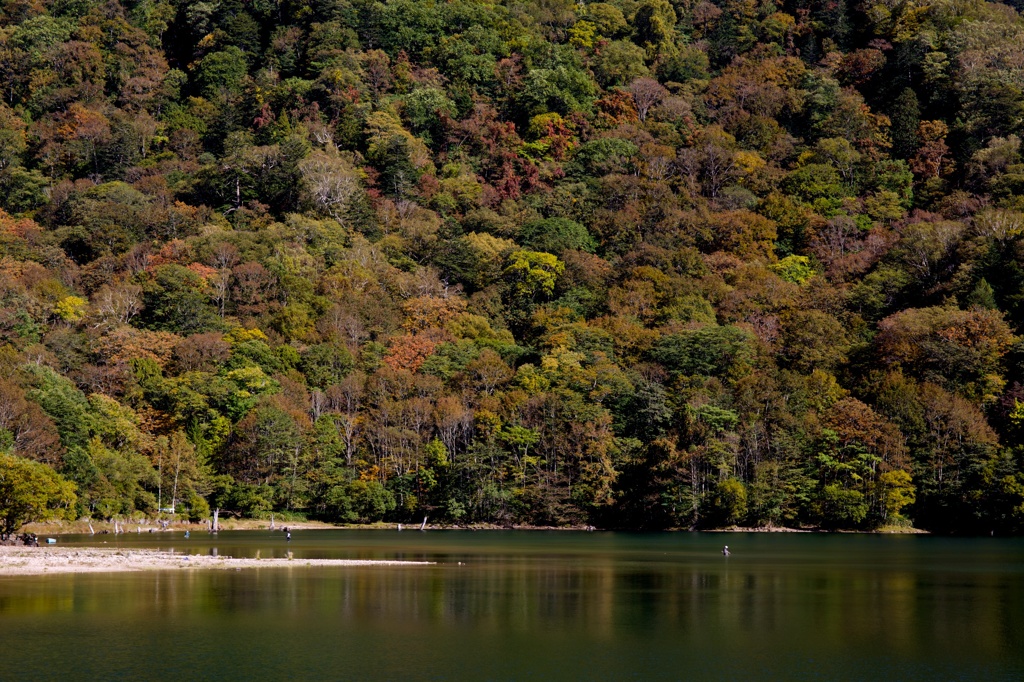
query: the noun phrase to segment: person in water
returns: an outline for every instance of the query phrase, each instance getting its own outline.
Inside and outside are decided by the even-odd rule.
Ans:
[[[190,531],[188,530],[186,530],[184,536],[187,540],[190,536]]]
[[[725,557],[730,555],[730,551],[727,545],[723,547],[722,553]]]
[[[286,541],[290,541],[291,539],[291,533],[290,531],[286,531]]]

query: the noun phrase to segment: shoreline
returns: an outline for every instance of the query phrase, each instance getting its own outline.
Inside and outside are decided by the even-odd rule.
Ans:
[[[0,550],[0,577],[14,576],[136,572],[168,570],[238,570],[254,568],[314,567],[418,566],[436,565],[436,562],[422,561],[344,559],[240,558],[181,553],[143,549],[136,550],[95,548],[21,547],[2,546]]]
[[[711,529],[705,529],[698,532],[713,533],[804,533],[830,535],[868,534],[873,535],[931,535],[930,531],[912,527],[892,526],[869,530],[827,530],[815,528],[762,527],[738,527]]]
[[[334,524],[317,521],[276,522],[272,528],[269,521],[260,519],[230,519],[219,523],[221,531],[274,531],[283,532],[286,527],[292,531],[339,530],[363,531],[376,530],[398,531],[400,525],[405,532],[420,531],[419,524],[376,523],[372,524]],[[930,531],[912,527],[898,526],[889,526],[871,530],[825,530],[818,528],[794,528],[778,526],[748,527],[733,526],[723,528],[695,529],[682,527],[663,529],[657,532],[750,533],[876,534],[903,534],[912,535],[931,534]],[[493,524],[444,525],[427,524],[425,530],[490,531],[514,530],[519,531],[640,532],[635,529],[623,529],[597,528],[590,526],[540,526],[522,525],[506,526]],[[173,522],[165,529],[152,520],[140,522],[118,522],[122,534],[144,534],[181,532],[208,533],[209,525],[204,523]],[[31,523],[23,527],[18,533],[34,533],[40,537],[70,535],[86,535],[91,533],[88,521]],[[114,523],[95,520],[92,524],[92,535],[114,535]]]

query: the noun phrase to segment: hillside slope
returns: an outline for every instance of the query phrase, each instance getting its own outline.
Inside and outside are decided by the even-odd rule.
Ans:
[[[974,0],[887,3],[622,0],[607,3],[368,0],[170,2],[8,0],[0,11],[0,450],[48,464],[77,486],[79,516],[153,514],[165,507],[198,519],[215,507],[245,515],[291,512],[318,519],[570,524],[639,528],[783,525],[863,529],[908,523],[940,532],[1018,532],[1024,529],[1024,296],[1023,19],[1013,7]]]

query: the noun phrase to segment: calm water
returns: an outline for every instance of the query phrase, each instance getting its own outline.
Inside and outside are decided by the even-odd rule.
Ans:
[[[187,541],[179,534],[108,537],[108,546],[153,547],[237,556],[283,556],[289,548],[297,558],[400,558],[438,561],[435,567],[301,568],[0,578],[0,680],[620,680],[1024,680],[1024,540],[804,534],[637,534],[549,532],[296,531],[287,546],[281,533],[222,533],[216,539],[199,532]],[[61,544],[100,544],[98,537],[62,538]],[[734,552],[728,559],[718,552],[726,542]]]

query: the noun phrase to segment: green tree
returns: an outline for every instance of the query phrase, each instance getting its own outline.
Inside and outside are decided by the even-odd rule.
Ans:
[[[205,96],[211,99],[215,98],[223,92],[232,92],[237,90],[241,87],[248,70],[245,54],[239,47],[232,45],[221,51],[213,52],[207,55],[198,63],[195,76],[197,84]]]
[[[596,89],[590,78],[576,64],[558,64],[553,68],[542,68],[532,69],[527,75],[517,98],[518,105],[528,118],[538,115],[553,112],[564,116],[586,108],[593,99]]]
[[[632,22],[635,29],[635,41],[646,49],[648,54],[653,57],[671,54],[675,45],[675,27],[677,20],[677,15],[671,3],[667,0],[646,0],[637,9]]]
[[[823,488],[813,506],[819,522],[824,528],[858,528],[867,517],[869,509],[863,494],[859,491],[846,489],[837,484],[831,484]]]
[[[711,503],[710,516],[714,523],[726,526],[737,525],[747,516],[748,499],[746,486],[740,481],[732,478],[718,482]]]
[[[709,326],[703,328],[667,336],[660,340],[652,352],[652,358],[670,370],[686,375],[726,376],[733,375],[749,366],[756,355],[750,334],[734,326]]]
[[[0,453],[0,541],[5,541],[27,522],[74,518],[76,498],[74,485],[62,478],[49,467],[15,455]]]
[[[920,111],[918,98],[913,90],[909,88],[904,88],[898,97],[894,100],[890,118],[892,122],[891,129],[891,134],[893,145],[893,154],[899,158],[908,159],[916,152],[920,144],[918,133],[918,128],[920,124]]]
[[[592,253],[596,248],[597,244],[585,227],[579,223],[565,218],[549,218],[524,224],[520,232],[522,245],[537,251],[557,254],[567,250],[578,250]]]
[[[565,266],[557,257],[549,253],[521,250],[509,254],[504,272],[505,277],[512,287],[513,294],[519,298],[535,301],[539,298],[547,297],[553,294],[558,277],[564,272]]]
[[[312,387],[324,389],[331,385],[340,383],[354,367],[354,361],[348,350],[343,346],[332,344],[318,344],[307,349],[302,353],[300,367],[306,377],[307,383]]]
[[[647,76],[649,72],[645,64],[645,51],[631,42],[621,41],[613,41],[602,50],[599,57],[595,60],[594,69],[599,83],[604,87],[623,86],[640,77]]]
[[[220,328],[222,323],[211,304],[206,283],[202,277],[186,267],[174,263],[158,267],[152,278],[143,285],[145,307],[142,317],[151,329],[181,332],[186,334],[199,333]]]

